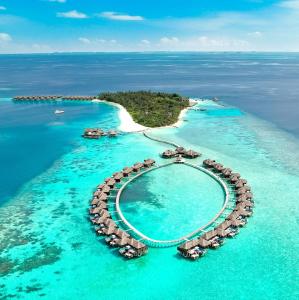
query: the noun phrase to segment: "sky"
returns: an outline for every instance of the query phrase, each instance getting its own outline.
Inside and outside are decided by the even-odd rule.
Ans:
[[[84,52],[119,51],[299,51],[299,0],[157,0],[0,0],[0,53]]]

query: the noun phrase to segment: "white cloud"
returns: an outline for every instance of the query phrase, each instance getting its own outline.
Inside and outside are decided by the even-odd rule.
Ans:
[[[252,32],[248,33],[248,36],[257,37],[258,38],[262,36],[263,34],[259,31],[254,31],[256,32]]]
[[[103,43],[101,44],[108,42],[104,39],[96,39],[96,42],[101,43]]]
[[[100,14],[97,15],[99,16],[108,19],[112,20],[129,21],[141,21],[145,19],[141,16],[137,16],[125,14],[121,14],[116,12],[103,12]]]
[[[285,0],[287,1],[283,1],[280,3],[279,4],[280,7],[288,8],[293,9],[299,9],[299,0]]]
[[[80,37],[78,40],[83,43],[86,44],[90,44],[91,42],[88,38]]]
[[[179,41],[180,40],[176,37],[164,37],[160,39],[160,42],[163,44],[169,44],[178,43]]]
[[[59,12],[57,13],[57,17],[67,18],[84,19],[88,18],[89,17],[85,14],[81,12],[75,11],[77,10],[71,10],[73,11],[63,12]]]
[[[51,52],[51,50],[52,50],[50,46],[45,44],[40,44],[36,43],[32,45],[32,48],[34,52]]]
[[[5,42],[10,42],[12,39],[10,35],[6,33],[0,33],[0,43]]]
[[[149,45],[150,43],[150,41],[146,39],[142,39],[144,40],[141,40],[141,43],[145,45]]]
[[[48,0],[48,2],[53,2],[62,3],[66,3],[66,0]]]
[[[199,50],[212,50],[210,51],[218,50],[222,51],[231,50],[247,50],[250,45],[248,41],[244,40],[229,38],[210,38],[206,36],[202,36],[197,39],[197,43],[199,48]]]
[[[6,7],[4,6],[0,6],[0,12],[2,9],[2,11],[6,10]]]

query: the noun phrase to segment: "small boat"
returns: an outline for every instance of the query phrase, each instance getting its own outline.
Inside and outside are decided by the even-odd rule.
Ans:
[[[53,113],[58,114],[63,114],[65,112],[62,110],[55,110],[55,112]]]

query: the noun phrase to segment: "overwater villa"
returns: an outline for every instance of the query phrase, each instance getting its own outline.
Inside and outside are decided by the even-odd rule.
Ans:
[[[85,130],[83,136],[85,138],[93,139],[97,139],[102,136],[104,135],[104,131],[102,129],[98,128],[88,128],[86,129]]]
[[[116,184],[116,180],[113,178],[107,178],[105,181],[107,186],[108,186],[112,189],[115,185]]]
[[[116,137],[118,134],[119,133],[115,130],[109,130],[106,134],[108,135],[106,136],[112,137]]]
[[[181,156],[182,157],[192,159],[199,157],[201,154],[195,151],[190,149],[191,150],[186,150],[185,148],[181,147],[177,147],[175,151],[169,149],[164,151],[162,154],[162,157],[165,158],[172,158]]]
[[[42,101],[53,100],[69,100],[86,101],[90,101],[95,99],[97,97],[93,96],[82,96],[84,95],[70,96],[52,95],[38,95],[36,96],[17,96],[13,98],[13,100],[18,101]]]
[[[178,250],[180,254],[186,258],[188,258],[194,260],[195,260],[202,256],[206,254],[207,250],[205,249],[209,247],[210,243],[202,238],[198,239],[197,238],[192,240],[191,240],[184,243],[177,247]]]
[[[205,159],[203,162],[203,166],[207,168],[211,168],[215,166],[214,165],[216,164],[216,161],[214,160],[209,159]]]
[[[125,177],[129,176],[133,171],[133,168],[131,167],[124,167],[122,172],[124,176]]]
[[[151,159],[145,159],[143,165],[144,167],[148,168],[154,165],[155,164],[155,160]]]
[[[119,249],[119,253],[124,257],[128,259],[134,258],[135,257],[139,257],[147,253],[148,248],[147,247],[147,246],[140,242],[132,238],[128,238],[126,241],[126,243],[123,247]]]
[[[124,176],[123,172],[117,172],[113,174],[113,178],[114,178],[116,182],[120,182],[121,180]]]
[[[125,245],[129,236],[127,233],[122,230],[118,228],[116,228],[111,235],[108,236],[105,240],[108,245],[112,247],[123,246]]]
[[[143,163],[138,162],[136,163],[132,166],[134,172],[136,172],[140,171],[141,168],[143,168]]]

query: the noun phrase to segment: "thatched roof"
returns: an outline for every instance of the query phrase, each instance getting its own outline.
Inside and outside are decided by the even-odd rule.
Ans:
[[[225,176],[230,176],[232,172],[233,171],[229,168],[225,168],[220,172]]]
[[[206,248],[210,246],[210,242],[208,241],[202,237],[201,236],[198,240],[198,246],[203,247],[201,248]]]
[[[96,208],[91,208],[90,210],[90,214],[98,214],[104,209],[100,207],[94,207]]]
[[[214,160],[209,159],[205,159],[203,162],[203,165],[210,167],[214,166],[215,163],[216,165],[216,161]]]
[[[91,205],[97,205],[98,204],[100,200],[96,197],[95,196],[92,200]]]
[[[111,189],[108,185],[106,185],[100,190],[104,193],[109,193]]]
[[[237,204],[235,210],[243,209],[247,207],[253,207],[253,203],[249,201],[243,201],[245,202],[241,202]]]
[[[154,164],[155,162],[155,160],[151,159],[147,159],[145,160],[144,161],[144,165],[146,166],[150,166]]]
[[[241,220],[236,219],[232,219],[231,222],[232,226],[238,227],[244,224],[243,223]]]
[[[213,166],[214,168],[214,169],[218,171],[222,171],[224,168],[224,166],[222,164],[218,163],[217,163]]]
[[[197,246],[198,245],[198,241],[197,239],[193,239],[193,240],[188,241],[180,245],[178,248],[179,251],[187,251]]]
[[[130,174],[133,170],[133,168],[131,167],[126,167],[124,168],[123,169],[123,174]]]
[[[244,182],[241,180],[237,180],[239,181],[236,181],[234,185],[235,185],[236,188],[240,188],[244,186]]]
[[[113,176],[115,180],[119,180],[123,178],[123,173],[121,172],[116,172],[118,173],[114,173]]]
[[[163,152],[162,155],[164,157],[172,157],[176,155],[176,152],[175,152],[171,150],[167,150]]]
[[[133,166],[133,170],[135,170],[139,169],[143,167],[143,164],[139,162],[135,163]]]
[[[113,225],[114,225],[115,229],[117,227],[116,223],[111,219],[107,219],[103,222],[106,226]]]
[[[107,209],[107,203],[103,201],[100,201],[97,205],[97,207],[103,209]]]
[[[110,187],[113,187],[116,183],[115,179],[111,178],[105,183]]]
[[[243,194],[237,197],[236,201],[237,203],[245,201],[248,199],[247,194],[248,193],[244,194]]]
[[[127,237],[129,237],[129,235],[125,232],[122,230],[118,228],[116,228],[113,233],[114,234],[120,238]]]
[[[116,227],[114,226],[116,225],[110,224],[108,227],[103,229],[104,234],[109,235],[113,234],[114,231]]]
[[[227,220],[231,220],[230,221],[239,217],[239,214],[235,211],[231,213],[227,218]]]
[[[109,218],[110,218],[109,212],[107,215],[100,216],[100,217],[93,220],[91,221],[95,224],[100,224],[102,223]]]
[[[232,173],[230,178],[235,177],[237,177],[239,179],[241,177],[239,173]]]
[[[186,151],[184,154],[187,158],[188,157],[194,158],[199,156],[200,154],[198,152],[191,150]]]
[[[177,154],[185,154],[186,150],[185,148],[181,147],[177,147],[175,151],[176,151]]]
[[[236,211],[240,216],[247,217],[252,215],[252,212],[248,211],[243,208],[240,208]]]
[[[108,195],[107,197],[107,193],[106,195],[103,191],[101,194],[96,197],[101,201],[107,201]]]
[[[123,237],[120,239],[121,240],[117,242],[118,246],[122,247],[128,244],[128,242],[129,238],[127,237]]]
[[[217,230],[220,229],[224,230],[228,228],[229,226],[230,228],[231,222],[227,220],[223,222],[216,228]]]
[[[101,189],[106,185],[103,183],[99,185],[98,184],[97,189]]]
[[[224,230],[219,228],[215,231],[217,232],[217,236],[222,237],[222,238],[227,236],[229,234]]]
[[[201,237],[204,239],[209,240],[215,237],[217,234],[216,230],[212,230],[207,232]]]
[[[128,244],[129,245],[136,249],[141,249],[145,248],[146,250],[147,246],[140,242],[132,238],[131,238],[127,240]]]
[[[238,189],[237,188],[236,193],[237,195],[241,195],[246,193],[248,191],[246,187],[242,187]]]

